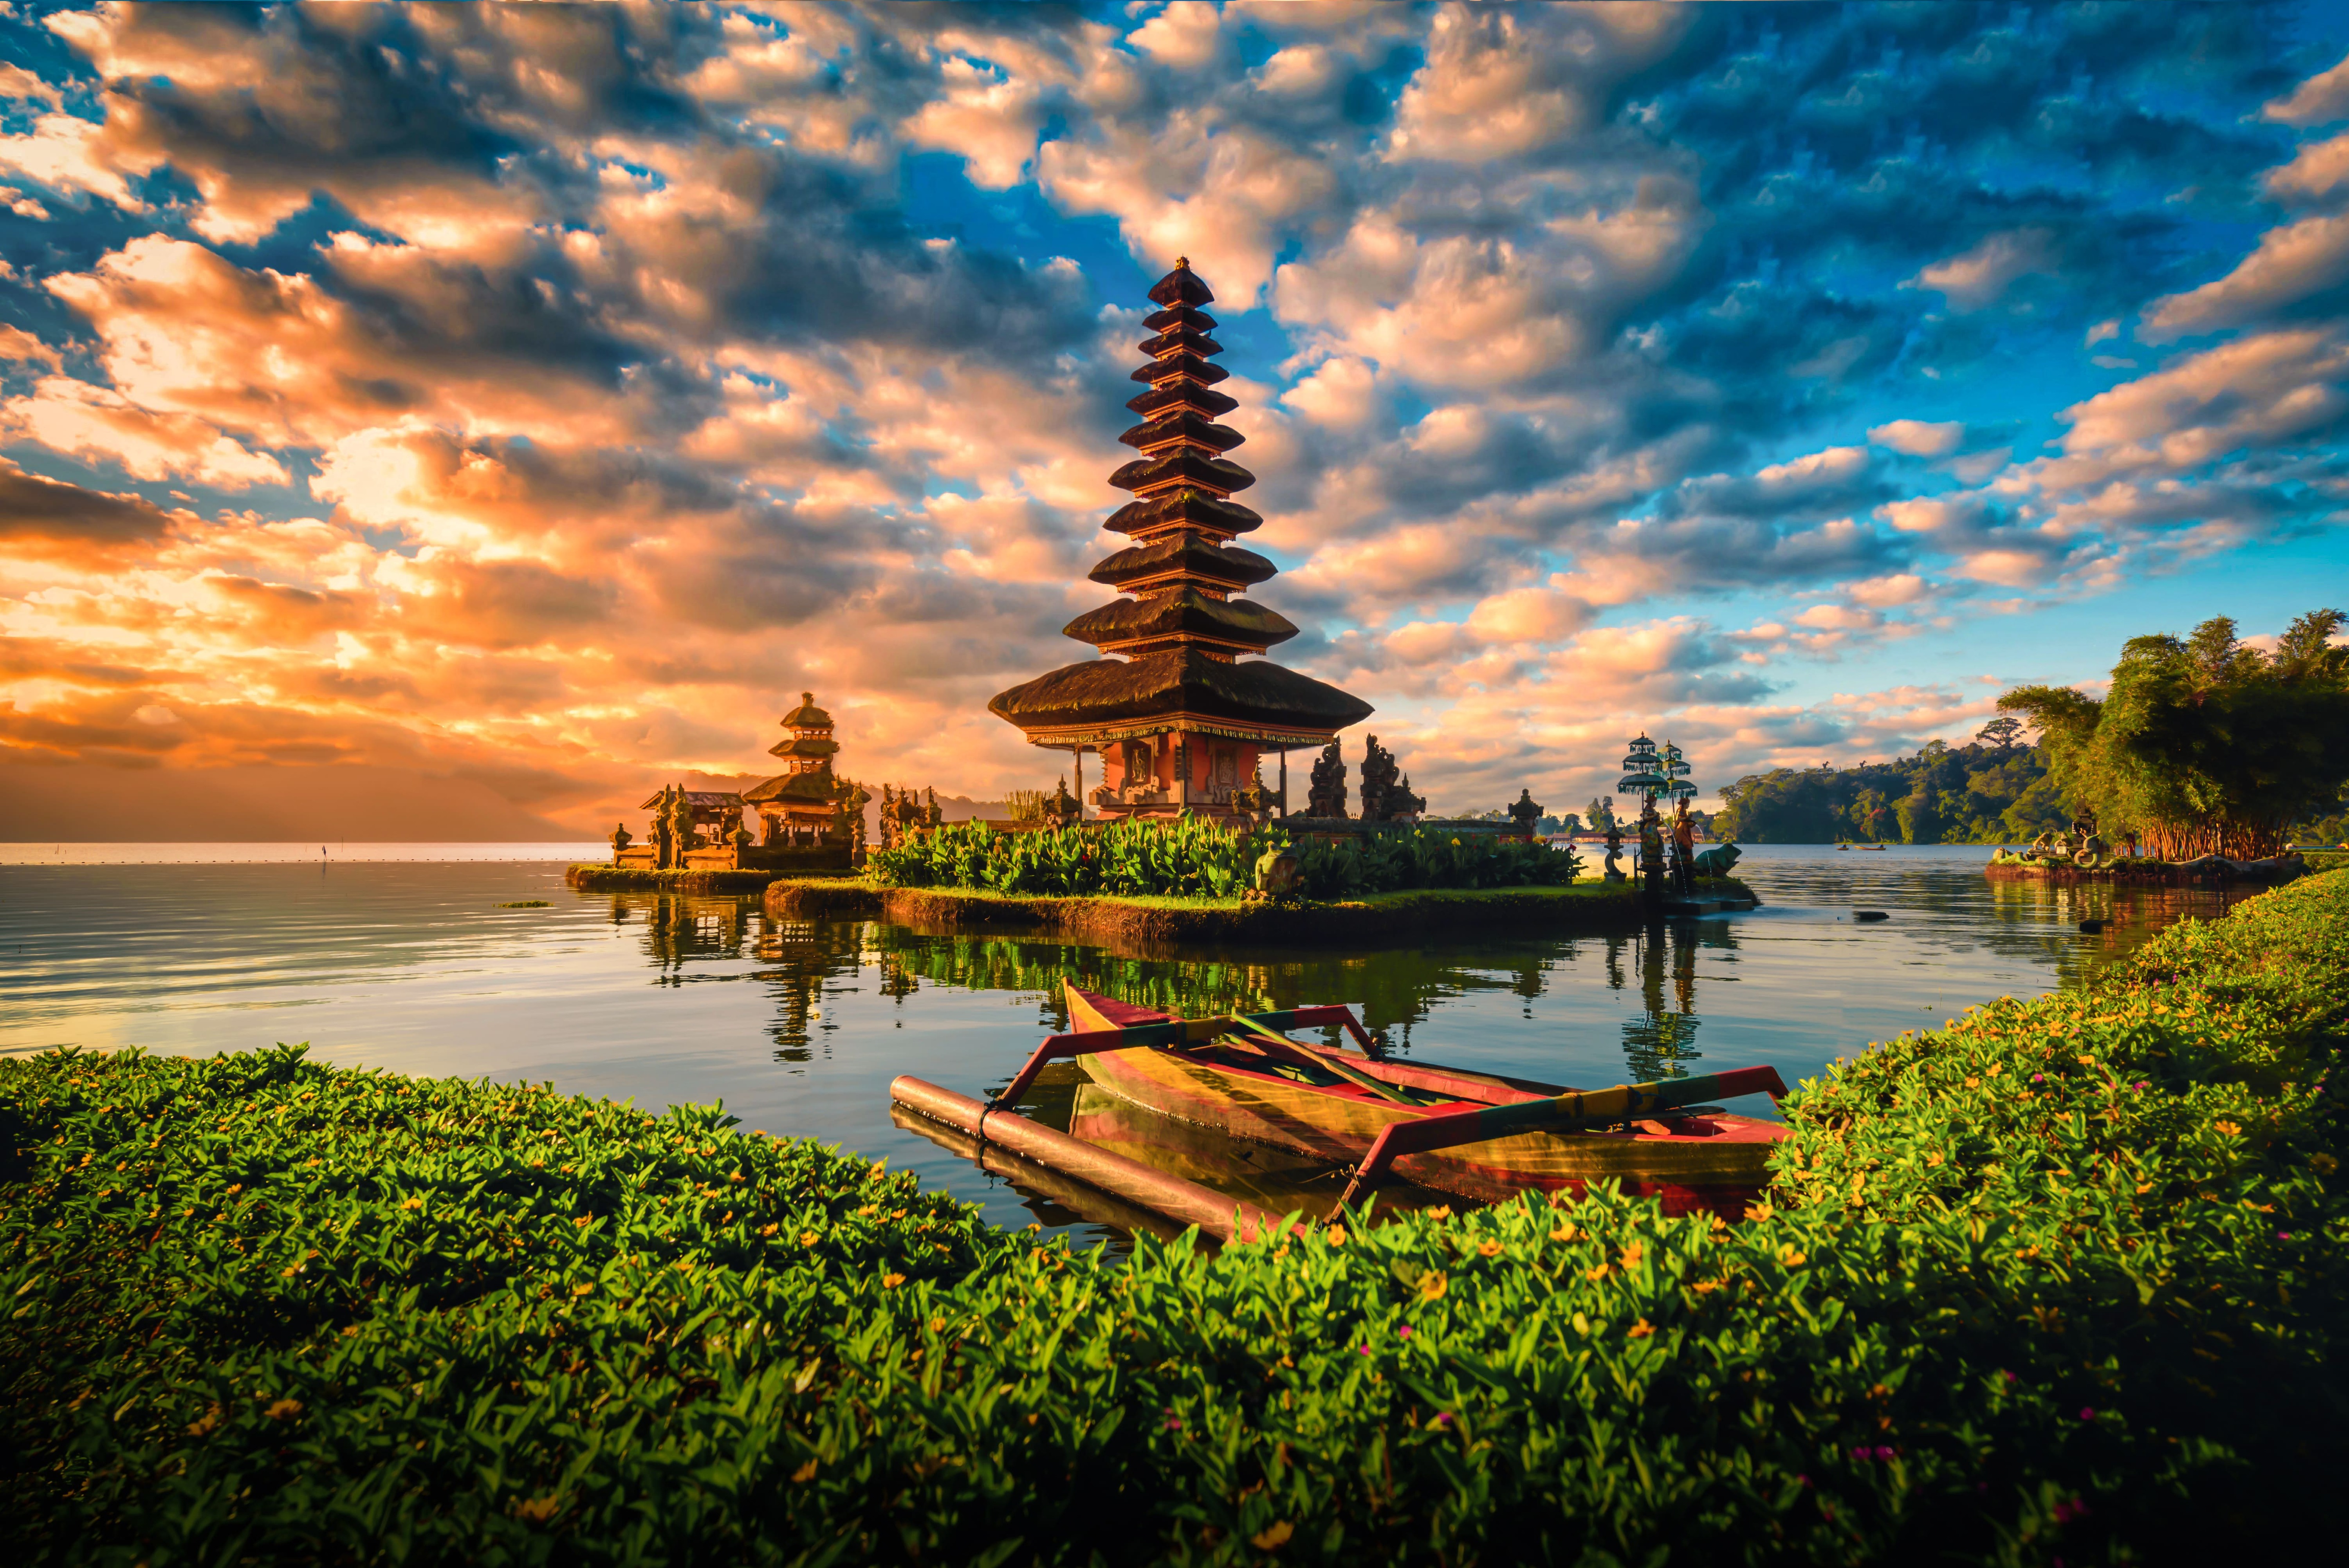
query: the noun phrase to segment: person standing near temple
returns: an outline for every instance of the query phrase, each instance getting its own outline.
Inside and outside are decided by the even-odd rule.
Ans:
[[[1690,812],[1687,797],[1683,796],[1677,803],[1672,826],[1673,861],[1672,871],[1675,883],[1683,895],[1693,895],[1694,823]]]

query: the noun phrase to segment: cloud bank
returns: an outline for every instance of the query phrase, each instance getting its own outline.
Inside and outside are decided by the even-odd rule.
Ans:
[[[2013,668],[1988,655],[1927,685],[1901,672],[1903,645],[2334,528],[2349,349],[2349,69],[2262,5],[2074,8],[1182,4],[1070,10],[921,5],[151,7],[19,13],[0,95],[0,746],[16,763],[178,769],[330,763],[436,772],[584,828],[682,771],[748,772],[799,690],[816,689],[841,721],[847,771],[989,796],[1057,770],[983,711],[989,692],[1079,656],[1056,628],[1090,603],[1145,282],[1184,254],[1216,285],[1278,607],[1309,628],[1283,658],[1361,693],[1439,807],[1494,806],[1523,783],[1568,809],[1599,789],[1627,732],[1670,732],[1713,782],[1765,765],[1885,755],[1977,724]]]

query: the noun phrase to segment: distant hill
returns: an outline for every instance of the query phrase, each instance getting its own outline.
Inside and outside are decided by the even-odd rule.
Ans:
[[[51,766],[0,763],[0,841],[26,842],[564,842],[590,837],[515,806],[479,782],[411,770],[360,765],[306,767],[249,766],[190,770],[129,769],[79,763]]]

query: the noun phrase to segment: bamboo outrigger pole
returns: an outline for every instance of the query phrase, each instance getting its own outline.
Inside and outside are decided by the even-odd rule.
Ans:
[[[1566,1131],[1633,1119],[1664,1109],[1755,1093],[1767,1093],[1775,1100],[1787,1091],[1775,1068],[1764,1065],[1711,1075],[1584,1092],[1572,1091],[1554,1096],[1395,1122],[1382,1128],[1340,1199],[1340,1210],[1350,1205],[1364,1189],[1383,1175],[1395,1158],[1528,1131]]]

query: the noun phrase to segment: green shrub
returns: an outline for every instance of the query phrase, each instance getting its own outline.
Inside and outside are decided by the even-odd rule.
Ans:
[[[1122,822],[1013,834],[997,834],[981,823],[957,824],[914,833],[899,846],[870,852],[867,867],[877,881],[890,886],[975,888],[1009,894],[1036,896],[1171,896],[1236,899],[1251,887],[1257,857],[1287,842],[1282,830],[1266,826],[1237,833],[1216,823],[1187,815],[1172,820]]]
[[[1407,890],[1570,885],[1579,873],[1580,860],[1570,851],[1553,850],[1545,844],[1484,835],[1454,835],[1440,828],[1403,827],[1375,831],[1357,840],[1310,841],[1299,851],[1300,881],[1307,897],[1326,901],[1361,895]]]
[[[1287,831],[1275,823],[1240,831],[1188,815],[1177,818],[1123,822],[1016,834],[999,834],[974,821],[916,832],[896,847],[872,851],[867,867],[875,879],[888,886],[973,888],[1029,896],[1182,896],[1217,898],[1238,898],[1253,885],[1257,858],[1289,843]],[[1358,894],[1420,888],[1469,888],[1572,883],[1579,867],[1576,857],[1539,844],[1418,827],[1375,832],[1358,842],[1309,842],[1299,849],[1301,886],[1307,897],[1325,900]]]
[[[913,1562],[2190,1562],[2301,1552],[2343,1526],[2344,1267],[2341,1104],[2329,1075],[2349,1026],[2349,872],[2307,880],[2158,937],[2097,984],[2029,1002],[2002,1002],[1842,1063],[1792,1097],[1774,1189],[1745,1225],[1672,1219],[1618,1195],[1342,1225],[1221,1254],[1139,1239],[1128,1261],[993,1231],[903,1178],[811,1145],[739,1137],[711,1110],[656,1117],[544,1092],[332,1071],[286,1050],[206,1062],[59,1054],[0,1063],[0,1136],[16,1164],[0,1193],[0,1456],[18,1556],[49,1561]]]

